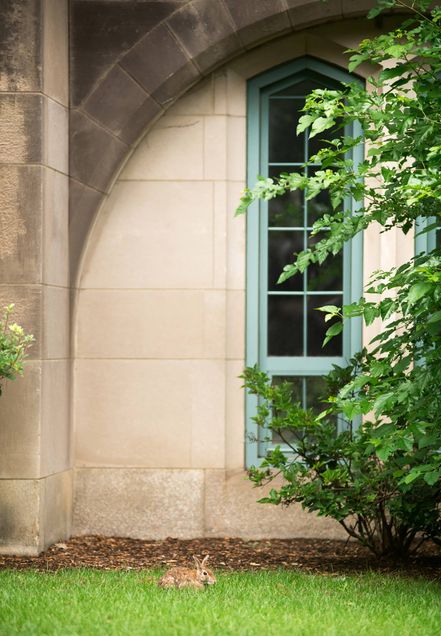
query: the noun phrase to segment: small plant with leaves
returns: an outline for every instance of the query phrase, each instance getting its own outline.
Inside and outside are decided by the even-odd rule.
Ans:
[[[23,364],[27,351],[34,341],[34,337],[30,334],[26,334],[21,326],[11,321],[14,305],[10,304],[4,308],[2,317],[0,319],[0,396],[2,392],[2,382],[6,379],[13,380],[18,375],[23,375]]]
[[[392,270],[375,272],[365,292],[370,295],[346,307],[322,306],[326,320],[334,320],[326,334],[325,343],[341,331],[345,322],[361,316],[367,326],[377,319],[381,325],[378,336],[343,369],[335,368],[328,378],[328,393],[323,397],[327,408],[318,416],[290,403],[288,386],[276,387],[257,368],[244,371],[245,388],[259,397],[260,404],[256,419],[258,425],[277,432],[286,445],[270,452],[260,467],[251,468],[250,477],[257,485],[270,481],[280,472],[286,483],[263,501],[279,504],[301,503],[307,509],[336,519],[350,534],[379,555],[407,555],[427,538],[441,543],[441,249],[435,248]],[[314,223],[313,235],[323,231],[323,238],[312,247],[297,254],[294,262],[286,265],[280,277],[280,282],[340,251],[345,242],[375,222],[386,232],[396,226],[406,233],[413,229],[418,219],[425,219],[426,231],[436,231],[441,215],[441,7],[429,9],[430,1],[381,0],[369,16],[374,17],[390,6],[409,9],[410,15],[399,28],[369,40],[350,52],[349,71],[367,61],[383,70],[369,79],[370,91],[357,82],[343,85],[341,90],[316,89],[308,98],[297,132],[308,129],[310,138],[336,126],[341,128],[356,121],[362,133],[356,137],[342,136],[326,144],[310,161],[322,165],[311,178],[298,173],[284,174],[278,179],[260,178],[255,188],[245,191],[238,212],[244,212],[255,199],[269,199],[300,188],[309,200],[325,189],[330,193],[333,208]],[[365,143],[366,156],[358,165],[348,158],[352,149]],[[349,197],[359,203],[356,215],[344,206]],[[340,433],[336,431],[335,418],[345,418],[348,427]]]

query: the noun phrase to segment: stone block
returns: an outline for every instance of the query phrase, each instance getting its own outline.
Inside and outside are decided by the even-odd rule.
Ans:
[[[2,53],[0,59],[0,91],[41,91],[42,60],[41,55],[41,42],[42,38],[40,16],[40,0],[22,0],[18,2],[3,2],[1,8],[0,33],[0,49]]]
[[[244,182],[246,178],[246,117],[229,117],[227,130],[228,142],[227,173],[227,177],[229,181],[237,181]]]
[[[199,82],[191,89],[177,100],[167,111],[167,115],[209,115],[214,114],[214,86],[213,79],[211,76]]]
[[[319,0],[286,0],[289,10],[289,15],[294,28],[298,29],[329,20],[338,19],[342,18],[341,0],[330,0],[327,2],[322,2]]]
[[[45,94],[67,107],[69,106],[69,54],[68,47],[69,41],[68,8],[69,0],[43,0],[44,22],[43,71],[43,87]]]
[[[269,487],[255,489],[247,479],[244,470],[229,474],[220,470],[205,470],[205,510],[206,536],[213,536],[222,537],[226,536],[235,537],[239,536],[245,539],[284,538],[295,538],[299,537],[312,538],[343,539],[347,536],[336,521],[317,516],[302,510],[301,505],[292,505],[287,509],[277,506],[265,505],[257,503],[257,499],[264,497],[268,493]]]
[[[240,197],[245,187],[245,182],[229,182],[227,194],[227,234],[228,238],[227,243],[227,289],[245,289],[246,242],[246,215],[242,215],[237,218],[234,214],[235,210],[239,203]]]
[[[71,464],[70,452],[71,448],[70,412],[69,404],[71,383],[70,378],[70,360],[52,360],[42,362],[41,436],[40,475],[45,476],[69,469]]]
[[[200,75],[165,24],[159,26],[141,40],[120,62],[121,66],[160,104],[165,104],[197,80]]]
[[[45,549],[56,542],[68,539],[71,535],[72,517],[73,487],[73,471],[69,470],[61,473],[55,474],[41,480],[41,508],[40,512],[41,524],[40,549]]]
[[[203,536],[203,471],[193,470],[165,470],[131,469],[80,469],[76,471],[74,503],[73,534],[102,534],[108,536],[124,536],[143,539],[161,539],[172,537],[184,539]]]
[[[44,162],[47,166],[68,175],[69,165],[69,117],[67,108],[52,99],[48,98],[45,100],[44,121],[45,138],[44,141]]]
[[[120,181],[114,187],[96,223],[84,261],[82,285],[89,288],[146,288],[151,289],[210,288],[212,284],[213,225],[212,212],[212,184],[198,181],[180,181],[124,182]]]
[[[169,0],[165,2],[140,2],[90,0],[74,0],[71,4],[71,48],[72,104],[77,107],[87,96],[115,62],[165,18],[181,5],[183,0]],[[160,59],[155,50],[156,63]]]
[[[225,292],[206,290],[104,290],[80,290],[77,308],[77,356],[89,358],[113,358],[196,359],[219,358],[224,357],[225,339]]]
[[[191,444],[193,385],[191,373],[192,365],[198,363],[190,361],[108,359],[104,360],[77,360],[75,372],[76,402],[74,429],[76,433],[76,466],[94,466],[170,468],[191,467]]]
[[[227,249],[227,183],[224,181],[218,181],[214,183],[214,207],[213,262],[213,287],[217,289],[226,289],[226,284],[227,260],[226,261]]]
[[[18,376],[14,381],[6,380],[1,383],[3,388],[0,405],[0,479],[15,479],[36,478],[40,477],[40,418],[41,396],[41,363],[37,361],[28,361],[25,365],[23,377]]]
[[[43,158],[43,119],[44,99],[42,95],[29,94],[0,94],[0,164],[19,163],[40,163]]]
[[[84,247],[86,243],[88,233],[100,204],[104,198],[104,194],[75,180],[71,179],[69,185],[69,267],[71,284],[75,286],[79,266]]]
[[[225,180],[227,172],[227,128],[228,124],[226,116],[208,116],[204,118],[204,178],[207,180]]]
[[[69,289],[65,287],[44,286],[43,291],[43,322],[42,355],[43,359],[64,359],[69,357],[70,353],[70,333],[69,329],[70,299]]]
[[[166,21],[201,72],[206,73],[215,66],[236,54],[240,53],[242,47],[235,31],[235,27],[230,16],[225,9],[222,3],[216,3],[209,0],[197,0],[186,5],[180,10],[175,13]]]
[[[258,3],[253,0],[247,0],[240,2],[233,0],[225,0],[227,7],[231,14],[237,29],[240,40],[246,46],[254,45],[259,42],[284,33],[291,29],[290,23],[283,0],[260,0]]]
[[[342,0],[342,9],[343,17],[366,16],[370,9],[371,9],[377,5],[376,0]]]
[[[241,290],[227,290],[227,327],[226,331],[227,335],[227,358],[243,360],[245,356],[245,293]]]
[[[40,550],[40,533],[41,529],[40,518],[41,489],[39,480],[21,479],[0,479],[0,554],[37,555]]]
[[[191,431],[192,443],[191,466],[195,468],[224,468],[225,464],[225,362],[221,360],[211,360],[209,361],[193,361],[189,370],[191,381],[191,400],[189,406],[191,410]]]
[[[85,111],[115,134],[128,143],[133,142],[147,125],[162,110],[133,79],[120,66],[114,66],[102,81],[88,97],[83,107]]]
[[[128,151],[128,146],[78,111],[72,111],[70,123],[70,176],[104,193],[109,187],[114,173]]]
[[[228,360],[226,363],[226,395],[225,418],[225,466],[228,471],[244,470],[245,452],[245,393],[243,388],[243,381],[239,376],[242,374],[245,367],[245,361],[243,360]]]
[[[42,236],[42,169],[37,166],[0,166],[0,267],[2,283],[36,283],[41,282]]]
[[[76,404],[74,428],[76,432],[76,466],[126,467],[133,466],[155,468],[197,468],[214,465],[223,465],[224,371],[224,362],[216,360],[140,360],[120,359],[92,360],[78,359],[75,370]]]
[[[50,285],[68,286],[69,280],[69,181],[67,176],[55,170],[44,168],[44,207],[43,216],[44,220],[43,229],[44,260],[42,265],[43,269],[43,282]]]
[[[180,116],[165,114],[156,124],[140,143],[136,151],[127,164],[120,176],[120,180],[133,179],[170,181],[175,180],[202,180],[204,176],[204,118],[200,116]]]

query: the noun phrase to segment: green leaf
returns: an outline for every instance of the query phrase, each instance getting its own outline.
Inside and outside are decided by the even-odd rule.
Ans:
[[[296,131],[297,135],[301,134],[308,127],[309,127],[314,120],[314,116],[307,114],[300,117],[298,125]]]
[[[431,471],[433,472],[428,472],[424,475],[424,479],[427,484],[430,485],[434,485],[440,478],[440,471]]]
[[[429,317],[428,323],[436,323],[440,321],[441,321],[441,310],[437,311]]]
[[[315,119],[312,125],[311,130],[309,137],[312,138],[318,134],[331,127],[335,124],[334,118],[330,117],[319,117]]]
[[[327,305],[316,308],[317,311],[320,311],[325,313],[329,313],[335,315],[339,314],[340,309],[339,307],[332,305]]]
[[[408,295],[408,301],[411,306],[432,290],[432,284],[425,282],[416,283],[410,287]]]

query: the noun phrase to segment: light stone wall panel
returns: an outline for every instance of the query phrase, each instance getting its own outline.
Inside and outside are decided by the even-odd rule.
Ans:
[[[54,285],[65,287],[69,286],[69,263],[68,259],[69,245],[69,238],[68,234],[69,226],[69,212],[68,208],[69,184],[67,175],[49,168],[43,168],[44,173],[43,178],[43,224],[44,228],[43,239],[43,266],[42,277],[45,284]]]
[[[48,285],[43,287],[43,312],[44,316],[42,328],[42,355],[43,359],[65,359],[70,357],[70,333],[69,329],[70,325],[70,293],[68,288],[51,286]]]
[[[97,288],[206,289],[211,287],[213,259],[213,186],[212,182],[172,181],[167,183],[154,181],[121,181],[116,184],[104,209],[98,220],[89,250],[85,257],[83,277],[81,283],[81,288]]]
[[[174,181],[179,180],[200,180],[204,178],[204,126],[203,117],[198,115],[173,115],[165,114],[140,143],[135,153],[121,174],[121,179],[152,180]]]
[[[245,446],[246,441],[245,430],[245,395],[243,387],[243,381],[239,376],[243,373],[244,367],[244,363],[242,359],[237,360],[228,360],[226,363],[226,394],[225,417],[225,467],[228,472],[242,470],[244,466]]]
[[[35,555],[41,551],[41,523],[40,519],[41,489],[39,480],[23,479],[0,479],[0,554]]]
[[[41,448],[40,441],[41,423],[40,419],[41,407],[41,383],[42,371],[41,360],[26,361],[24,376],[12,381],[6,380],[2,382],[2,394],[0,400],[0,447],[1,451],[0,466],[0,479],[28,479],[40,477],[40,458]]]
[[[71,365],[69,360],[44,360],[42,366],[41,431],[40,475],[45,476],[60,473],[72,467],[71,437],[70,422],[70,394],[69,389],[71,385]]]
[[[224,409],[223,362],[206,360],[76,360],[76,381],[74,401],[76,405],[76,466],[133,466],[167,468],[193,467],[193,454],[206,464],[214,462],[217,466],[223,459],[223,415]]]
[[[79,357],[92,358],[109,358],[191,359],[222,358],[224,354],[225,326],[225,292],[212,290],[85,290],[81,291],[77,318],[78,328],[78,343]],[[103,315],[108,317],[103,324]]]

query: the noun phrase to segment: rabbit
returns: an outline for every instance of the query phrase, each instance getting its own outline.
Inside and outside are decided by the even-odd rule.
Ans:
[[[202,589],[207,585],[212,585],[216,583],[216,579],[213,573],[205,567],[205,565],[210,555],[206,555],[201,563],[197,557],[193,557],[196,564],[196,570],[184,567],[174,567],[170,569],[159,579],[158,584],[159,587],[168,588],[189,588]]]

